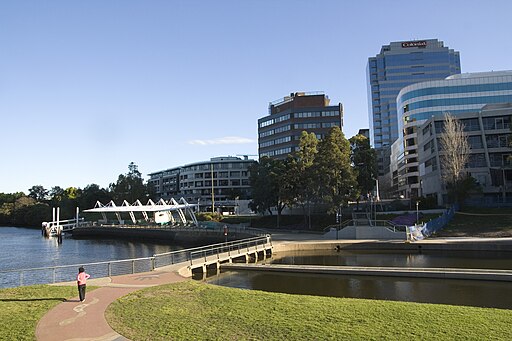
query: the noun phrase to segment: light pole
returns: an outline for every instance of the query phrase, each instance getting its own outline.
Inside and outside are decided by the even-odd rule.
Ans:
[[[416,210],[417,220],[416,222],[418,225],[419,221],[419,201],[416,201]]]

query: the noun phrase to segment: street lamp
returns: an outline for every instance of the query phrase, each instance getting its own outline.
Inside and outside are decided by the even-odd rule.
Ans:
[[[417,220],[416,222],[418,225],[419,221],[419,201],[416,201],[416,210]]]

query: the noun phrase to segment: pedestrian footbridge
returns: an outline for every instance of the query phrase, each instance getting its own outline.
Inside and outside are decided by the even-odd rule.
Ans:
[[[204,278],[210,269],[218,272],[222,263],[246,263],[259,261],[271,256],[273,247],[270,235],[247,239],[236,242],[230,242],[212,245],[211,248],[204,248],[190,253],[190,263],[186,268],[186,275],[190,276],[195,273],[202,273]]]

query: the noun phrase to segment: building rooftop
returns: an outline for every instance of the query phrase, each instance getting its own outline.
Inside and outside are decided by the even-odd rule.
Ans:
[[[479,72],[469,73],[455,74],[450,76],[446,78],[446,80],[459,79],[467,79],[482,78],[487,77],[508,76],[512,76],[512,70],[504,70],[502,71],[495,71]]]

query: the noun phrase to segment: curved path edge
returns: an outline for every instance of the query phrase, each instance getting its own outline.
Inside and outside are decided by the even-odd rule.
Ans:
[[[105,312],[108,306],[117,299],[130,293],[148,287],[187,280],[172,269],[161,268],[155,271],[128,275],[116,276],[108,278],[90,279],[87,285],[94,286],[100,286],[100,288],[87,292],[85,301],[81,302],[75,297],[57,305],[41,318],[36,328],[36,339],[40,341],[119,341],[128,339],[114,331],[107,322],[105,318]],[[57,284],[76,286],[75,281]]]

